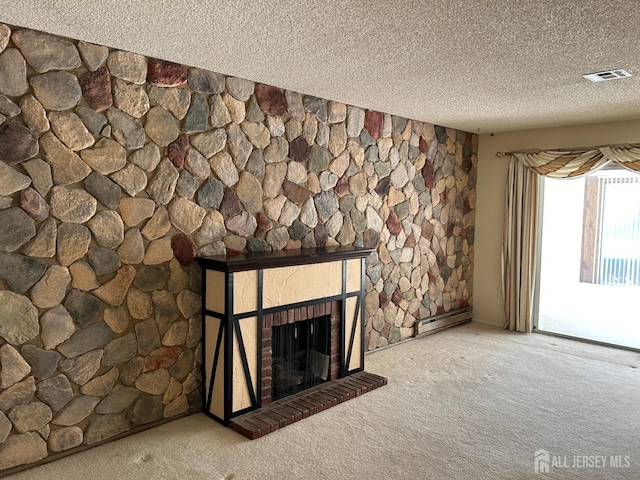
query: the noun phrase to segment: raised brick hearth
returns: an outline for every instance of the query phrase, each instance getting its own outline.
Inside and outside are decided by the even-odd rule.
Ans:
[[[377,375],[365,372],[358,372],[349,376],[325,383],[291,396],[273,402],[267,406],[232,419],[229,423],[230,427],[250,439],[255,439],[339,404],[387,384],[387,379]]]

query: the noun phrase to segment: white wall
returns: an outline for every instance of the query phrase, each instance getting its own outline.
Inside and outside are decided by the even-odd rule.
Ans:
[[[475,321],[502,326],[505,320],[500,293],[501,288],[500,257],[505,204],[504,195],[509,157],[495,157],[496,152],[538,148],[542,149],[581,147],[620,143],[640,143],[640,120],[621,122],[501,133],[480,135],[478,157],[478,171],[476,213],[473,304]]]

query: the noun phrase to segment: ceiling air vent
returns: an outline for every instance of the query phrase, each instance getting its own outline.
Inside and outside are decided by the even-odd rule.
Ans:
[[[623,78],[632,77],[631,73],[623,69],[615,69],[606,71],[588,74],[583,75],[583,77],[593,82],[598,82]]]

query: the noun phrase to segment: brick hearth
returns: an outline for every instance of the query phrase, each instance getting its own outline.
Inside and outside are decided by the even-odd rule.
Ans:
[[[387,379],[377,375],[365,372],[358,372],[349,376],[325,383],[279,400],[272,402],[267,406],[234,418],[230,420],[229,426],[249,439],[255,439],[327,409],[387,384]]]

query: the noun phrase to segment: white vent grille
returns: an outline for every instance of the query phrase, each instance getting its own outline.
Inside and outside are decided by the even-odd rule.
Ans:
[[[583,75],[583,77],[593,82],[600,82],[604,81],[630,77],[633,76],[629,72],[623,69],[616,69],[612,70],[600,72],[588,74]]]

